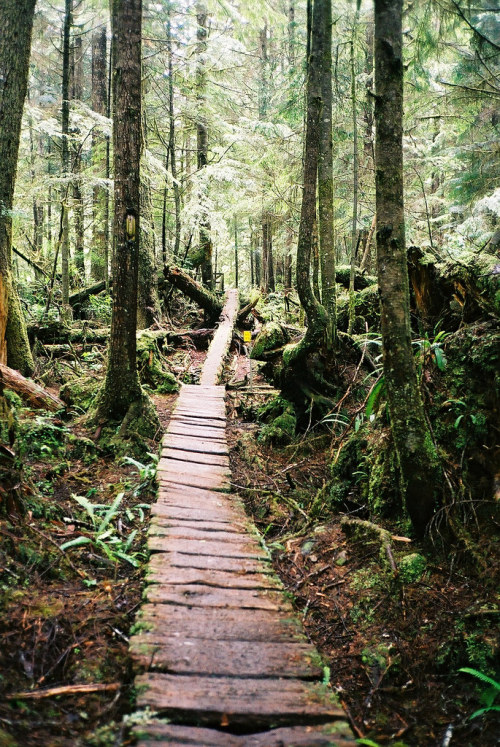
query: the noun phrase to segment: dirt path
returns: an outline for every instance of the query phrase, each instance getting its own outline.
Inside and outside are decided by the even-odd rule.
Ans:
[[[230,492],[224,387],[215,385],[228,348],[237,308],[237,294],[230,292],[221,332],[215,336],[199,384],[183,386],[164,440],[158,475],[160,484],[158,500],[153,508],[149,544],[152,554],[146,600],[138,619],[138,632],[131,638],[131,655],[141,673],[135,679],[138,708],[154,711],[156,716],[135,729],[139,745],[177,744],[192,745],[346,745],[353,742],[345,717],[330,689],[322,684],[323,670],[316,650],[309,644],[277,577],[273,574],[269,559],[237,496]]]

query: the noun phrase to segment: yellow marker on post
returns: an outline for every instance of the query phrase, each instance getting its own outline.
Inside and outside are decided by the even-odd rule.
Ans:
[[[246,344],[246,349],[249,359],[249,383],[251,389],[252,387],[252,362],[250,356],[250,347]],[[251,330],[243,330],[243,339],[244,343],[251,343],[252,335]]]

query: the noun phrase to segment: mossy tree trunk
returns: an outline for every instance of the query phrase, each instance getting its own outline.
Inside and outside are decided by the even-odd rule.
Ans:
[[[143,398],[136,366],[136,334],[138,279],[140,192],[141,118],[141,48],[142,0],[113,0],[112,6],[114,111],[113,124],[114,170],[114,204],[113,299],[111,329],[105,382],[98,398],[96,417],[117,419],[125,417],[131,406]]]
[[[301,303],[307,315],[308,329],[300,347],[304,350],[311,345],[324,344],[328,320],[327,312],[314,295],[311,284],[311,258],[313,246],[316,216],[316,199],[319,153],[321,137],[321,119],[323,102],[322,97],[322,70],[325,48],[331,33],[331,17],[328,19],[328,11],[332,9],[327,0],[315,0],[312,13],[311,40],[311,51],[308,61],[307,94],[307,112],[302,203],[297,252],[297,289]]]
[[[141,181],[140,193],[141,213],[140,239],[139,250],[138,301],[137,306],[137,329],[144,329],[151,326],[159,315],[159,303],[157,283],[157,272],[155,254],[154,229],[152,214],[152,207],[151,186],[149,180],[143,177]]]
[[[384,370],[393,435],[405,488],[406,505],[415,531],[422,536],[435,508],[438,489],[441,481],[437,455],[426,421],[415,368],[410,335],[409,290],[405,242],[403,187],[403,161],[402,138],[403,106],[402,0],[375,0],[375,84],[376,88],[375,109],[376,137],[375,157],[376,181],[376,235],[379,288],[381,299],[381,318]]]
[[[325,23],[329,27],[325,29],[326,37],[322,52],[321,81],[322,108],[321,119],[318,172],[318,207],[322,302],[329,314],[328,335],[328,345],[332,345],[336,336],[336,306],[335,253],[333,229],[333,154],[332,131],[332,62],[331,39],[331,0],[324,0]]]
[[[2,0],[0,7],[0,159],[1,166],[0,175],[0,362],[27,375],[33,371],[33,362],[26,331],[26,326],[12,272],[12,212],[23,107],[27,88],[35,0]]]

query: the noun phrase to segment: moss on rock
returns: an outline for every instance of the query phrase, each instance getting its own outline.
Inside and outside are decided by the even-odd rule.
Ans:
[[[255,340],[252,350],[251,357],[255,359],[259,359],[263,353],[282,347],[287,341],[285,333],[281,326],[277,323],[272,321],[265,324]]]

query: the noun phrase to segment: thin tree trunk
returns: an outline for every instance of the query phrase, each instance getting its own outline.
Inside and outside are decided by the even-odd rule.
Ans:
[[[359,7],[355,15],[350,47],[351,87],[351,99],[353,130],[353,207],[351,237],[349,303],[348,335],[352,333],[355,317],[355,294],[354,285],[356,261],[357,235],[358,201],[358,140],[357,117],[357,94],[355,60],[355,37],[358,23],[359,13]]]
[[[31,41],[35,4],[35,0],[2,0],[0,8],[0,162],[2,166],[0,173],[0,361],[28,376],[33,370],[33,361],[28,341],[25,322],[12,272],[12,212],[23,107],[27,90]]]
[[[151,190],[149,182],[144,176],[141,181],[140,193],[141,217],[139,253],[138,291],[137,312],[137,329],[144,329],[150,327],[159,316],[159,302],[157,288],[156,264],[154,246],[154,230],[152,222],[152,211]]]
[[[70,38],[72,25],[73,7],[73,0],[65,0],[65,11],[63,31],[62,91],[61,126],[62,141],[61,148],[61,164],[62,176],[64,180],[69,180],[70,168],[69,149],[69,129],[71,57]],[[69,313],[69,296],[70,282],[69,278],[70,260],[69,229],[69,212],[68,208],[69,190],[69,181],[67,181],[67,186],[62,188],[62,204],[63,234],[61,250],[62,302],[64,316]]]
[[[406,506],[416,533],[422,536],[434,510],[441,480],[437,454],[427,425],[416,374],[411,342],[409,303],[409,286],[405,242],[403,188],[403,150],[402,146],[403,112],[402,0],[375,0],[375,46],[376,202],[377,225],[376,230],[379,286],[381,301],[381,318],[384,372],[394,441],[404,482]]]
[[[93,189],[92,197],[93,203],[93,228],[91,262],[91,276],[97,280],[106,280],[108,274],[106,256],[107,252],[106,223],[107,218],[108,188],[97,184]],[[108,97],[107,84],[107,33],[105,27],[93,33],[92,38],[92,81],[91,102],[93,111],[104,116],[107,115],[107,101]],[[92,140],[92,158],[96,177],[106,177],[106,154],[102,152],[107,140],[100,134],[93,131]]]
[[[235,216],[234,223],[234,256],[235,278],[235,287],[238,288],[239,282],[239,268],[238,245],[238,226],[237,219]]]
[[[198,2],[196,6],[197,22],[197,56],[198,54],[196,81],[198,108],[196,127],[197,131],[197,167],[199,171],[205,168],[208,162],[208,133],[206,115],[206,66],[205,56],[207,45],[207,11],[203,2]],[[203,204],[205,195],[200,194],[200,209],[201,217],[199,223],[199,239],[202,280],[206,288],[213,289],[213,280],[211,227],[208,212]]]
[[[169,99],[169,143],[170,165],[173,182],[173,187],[175,211],[175,230],[173,254],[177,262],[180,255],[181,229],[181,204],[180,189],[177,174],[177,166],[175,144],[175,126],[174,103],[173,62],[172,44],[171,23],[171,3],[167,2],[167,47],[169,79],[168,95]]]

